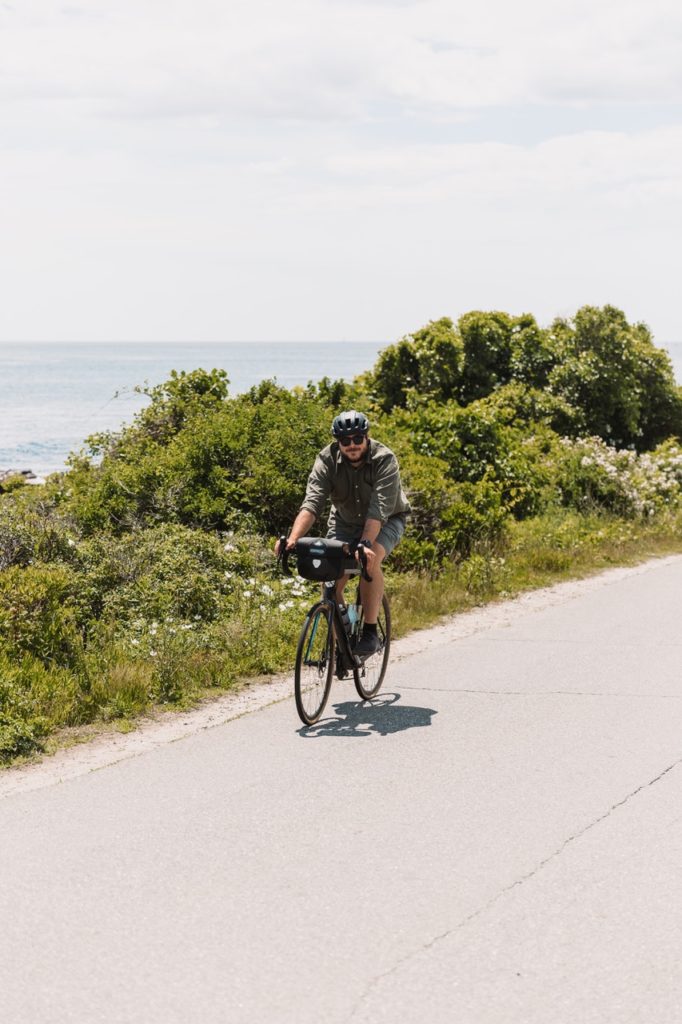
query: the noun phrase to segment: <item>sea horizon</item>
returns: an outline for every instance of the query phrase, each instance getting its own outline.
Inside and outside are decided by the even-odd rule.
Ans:
[[[371,367],[387,342],[124,342],[119,344],[81,341],[51,342],[0,342],[0,472],[9,469],[30,470],[41,477],[65,469],[68,455],[81,449],[90,434],[122,428],[149,400],[134,388],[157,385],[168,379],[172,370],[224,369],[228,377],[230,394],[241,394],[265,379],[274,379],[286,389],[327,378],[348,380]]]
[[[84,341],[0,342],[0,470],[29,470],[41,477],[65,468],[68,454],[81,450],[88,435],[122,428],[149,400],[135,391],[135,387],[154,386],[169,378],[171,370],[222,368],[227,372],[230,394],[241,394],[264,379],[274,379],[283,387],[303,386],[326,377],[349,380],[372,367],[388,341],[336,341],[194,342],[120,342]],[[682,384],[682,341],[656,346],[669,352],[678,384]]]

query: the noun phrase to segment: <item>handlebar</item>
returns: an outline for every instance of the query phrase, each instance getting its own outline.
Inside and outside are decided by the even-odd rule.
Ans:
[[[366,581],[371,583],[373,579],[367,571],[367,559],[365,546],[360,543],[356,543],[353,550],[359,554],[361,566],[361,575]]]
[[[290,553],[287,548],[287,544],[288,538],[282,535],[279,539],[279,552],[277,558],[278,563],[281,563],[282,571],[284,575],[291,576],[292,574],[289,565],[289,555]]]
[[[358,553],[360,562],[360,569],[361,575],[367,582],[371,583],[373,579],[367,571],[367,563],[366,548],[360,543],[354,542],[349,544],[349,550],[351,555]],[[279,541],[279,552],[276,560],[281,564],[282,573],[288,576],[292,575],[289,565],[289,558],[291,553],[287,548],[288,538],[284,536],[280,536]]]

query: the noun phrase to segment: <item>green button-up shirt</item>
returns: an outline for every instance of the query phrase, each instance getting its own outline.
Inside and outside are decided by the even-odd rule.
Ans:
[[[368,454],[362,464],[356,468],[343,457],[337,442],[332,443],[319,453],[309,477],[305,497],[301,507],[311,512],[319,519],[322,515],[328,499],[332,502],[330,522],[340,522],[352,527],[361,527],[368,518],[375,519],[385,523],[392,515],[409,513],[410,507],[402,487],[397,459],[391,449],[370,438]]]

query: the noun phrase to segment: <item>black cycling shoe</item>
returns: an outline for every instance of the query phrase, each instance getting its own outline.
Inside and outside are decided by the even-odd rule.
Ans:
[[[361,661],[377,652],[381,647],[381,641],[376,633],[368,633],[364,632],[354,649],[355,654]]]

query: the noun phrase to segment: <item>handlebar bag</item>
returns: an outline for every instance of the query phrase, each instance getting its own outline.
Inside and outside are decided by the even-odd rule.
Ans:
[[[344,542],[339,540],[309,537],[303,537],[296,542],[295,549],[299,574],[306,579],[317,581],[329,581],[339,579],[345,572],[357,567],[355,560],[344,551]]]

